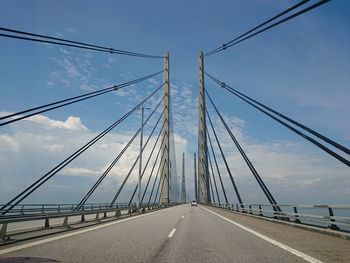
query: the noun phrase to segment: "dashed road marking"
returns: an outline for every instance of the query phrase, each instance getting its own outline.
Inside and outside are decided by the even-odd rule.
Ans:
[[[168,238],[171,238],[174,234],[176,232],[176,228],[173,228],[170,233],[169,232]]]

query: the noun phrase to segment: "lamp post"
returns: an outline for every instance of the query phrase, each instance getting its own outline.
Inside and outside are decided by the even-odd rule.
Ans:
[[[144,111],[145,109],[149,109],[151,108],[141,107],[137,109],[141,109],[141,127],[140,142],[140,146],[139,163],[139,167],[138,182],[138,186],[137,201],[136,205],[138,210],[140,209],[140,205],[141,187],[142,166],[142,161],[143,143],[143,135],[144,117]]]

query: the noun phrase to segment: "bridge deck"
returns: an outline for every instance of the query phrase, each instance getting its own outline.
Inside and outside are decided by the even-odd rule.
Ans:
[[[182,205],[138,216],[115,221],[84,229],[67,232],[63,234],[42,238],[0,248],[0,263],[2,258],[27,256],[49,258],[64,262],[305,262],[305,258],[310,262],[350,262],[350,241],[318,233],[235,214],[215,208],[191,207],[187,205]],[[236,225],[228,220],[232,220],[241,225]],[[218,214],[213,214],[208,209]],[[226,219],[219,216],[223,215]]]

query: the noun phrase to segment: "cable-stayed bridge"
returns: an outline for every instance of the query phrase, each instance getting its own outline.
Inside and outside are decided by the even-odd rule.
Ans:
[[[213,84],[228,96],[239,99],[256,110],[258,114],[263,114],[304,139],[327,156],[348,167],[350,150],[345,146],[231,86],[205,70],[208,58],[270,29],[321,6],[329,1],[318,1],[303,8],[310,1],[302,1],[209,52],[198,51],[198,149],[194,156],[194,173],[185,173],[185,165],[189,158],[183,154],[182,160],[176,160],[173,124],[172,94],[170,60],[169,53],[155,55],[135,52],[13,29],[0,27],[0,36],[15,41],[20,40],[124,56],[163,61],[163,68],[156,72],[119,84],[0,116],[0,129],[31,117],[118,91],[153,78],[162,78],[161,84],[129,109],[122,113],[108,127],[102,127],[100,132],[21,191],[8,200],[3,200],[0,209],[0,262],[312,262],[350,262],[350,215],[350,205],[321,205],[283,204],[278,201],[255,165],[242,146],[225,116],[220,104],[212,95],[218,89],[212,89]],[[65,168],[85,153],[93,150],[94,145],[126,121],[141,114],[141,123],[111,162],[81,199],[65,204],[44,202],[31,204],[26,201],[61,173]],[[231,147],[237,149],[256,182],[256,191],[261,191],[266,199],[256,204],[246,203],[232,171],[233,166],[225,149],[228,139]],[[92,195],[100,188],[114,167],[118,166],[134,142],[139,142],[139,154],[130,164],[112,198],[102,203],[91,203]],[[186,181],[190,177],[194,178],[195,188],[193,195],[199,206],[189,203]],[[176,169],[176,161],[182,164],[181,174]],[[130,196],[125,198],[126,187],[132,188]],[[226,135],[218,132],[218,124],[225,129]],[[138,179],[136,183],[130,179],[136,171]],[[225,184],[225,178],[229,179],[230,184]],[[145,135],[145,127],[151,131]],[[150,108],[151,100],[156,102]]]

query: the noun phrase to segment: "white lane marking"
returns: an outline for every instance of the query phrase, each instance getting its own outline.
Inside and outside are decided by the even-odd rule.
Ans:
[[[299,251],[281,243],[275,240],[261,234],[255,231],[236,222],[226,218],[204,207],[200,206],[200,207],[217,216],[233,224],[262,239],[285,250],[303,259],[308,262],[313,263],[323,263],[323,262],[312,257]]]
[[[174,234],[176,230],[176,228],[173,228],[170,233],[169,232],[168,238],[171,238]]]
[[[117,220],[112,222],[103,224],[104,225],[99,225],[89,228],[64,234],[59,236],[44,239],[28,243],[5,249],[0,250],[0,255],[16,251],[22,249],[28,248],[34,246],[46,243],[77,235],[95,230],[116,224],[135,219],[142,217],[147,216],[164,211],[165,210],[160,210],[158,211],[157,211],[141,215],[135,216],[129,218]]]
[[[180,219],[184,219],[184,215],[180,217],[182,218]]]

